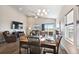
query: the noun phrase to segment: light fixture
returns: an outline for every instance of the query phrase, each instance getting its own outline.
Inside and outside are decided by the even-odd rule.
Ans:
[[[30,30],[31,30],[31,27],[27,28]]]
[[[40,15],[39,11],[37,14],[38,15]]]
[[[46,12],[46,9],[43,9],[42,12]]]
[[[45,9],[38,9],[37,11],[37,15],[40,16],[48,15],[47,14],[47,10]]]
[[[19,8],[20,12],[23,8]]]
[[[39,14],[41,11],[41,9],[38,9]]]
[[[41,13],[41,17],[42,16],[45,14]]]
[[[47,14],[47,12],[43,12],[45,13],[46,16]]]

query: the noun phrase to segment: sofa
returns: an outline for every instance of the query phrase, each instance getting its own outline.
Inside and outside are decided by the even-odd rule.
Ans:
[[[4,31],[3,34],[4,38],[7,43],[16,42],[17,38],[16,39],[16,35],[10,34],[10,32],[8,31]]]

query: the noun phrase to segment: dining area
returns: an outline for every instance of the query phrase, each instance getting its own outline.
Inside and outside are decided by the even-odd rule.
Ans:
[[[19,38],[19,54],[22,54],[22,49],[24,49],[25,54],[47,54],[47,53],[51,54],[49,53],[54,54],[58,54],[59,50],[60,43],[62,38],[62,36],[59,36],[55,39],[52,38],[48,39],[46,39],[48,38],[43,35],[44,36],[31,36],[21,35]],[[57,34],[59,34],[58,32]]]

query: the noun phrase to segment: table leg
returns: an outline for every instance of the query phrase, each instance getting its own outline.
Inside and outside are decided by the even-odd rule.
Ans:
[[[21,54],[21,44],[19,42],[19,54]]]

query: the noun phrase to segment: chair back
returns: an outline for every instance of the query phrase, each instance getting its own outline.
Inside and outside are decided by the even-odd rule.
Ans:
[[[23,35],[19,37],[20,42],[21,40],[28,41],[27,36]]]
[[[3,34],[5,36],[9,35],[10,34],[9,31],[4,31]]]
[[[38,37],[30,37],[28,38],[29,40],[28,39],[29,45],[39,46],[40,45],[40,41]]]
[[[55,53],[58,53],[59,49],[60,41],[61,43],[62,36],[60,36],[54,41],[56,41],[56,45],[57,49],[56,48],[57,52]]]
[[[25,33],[23,32],[18,34],[20,38],[20,36],[25,36]]]
[[[30,37],[28,41],[29,43],[30,49],[30,53],[34,54],[38,54],[41,53],[40,44],[40,42],[39,38],[35,37]]]

